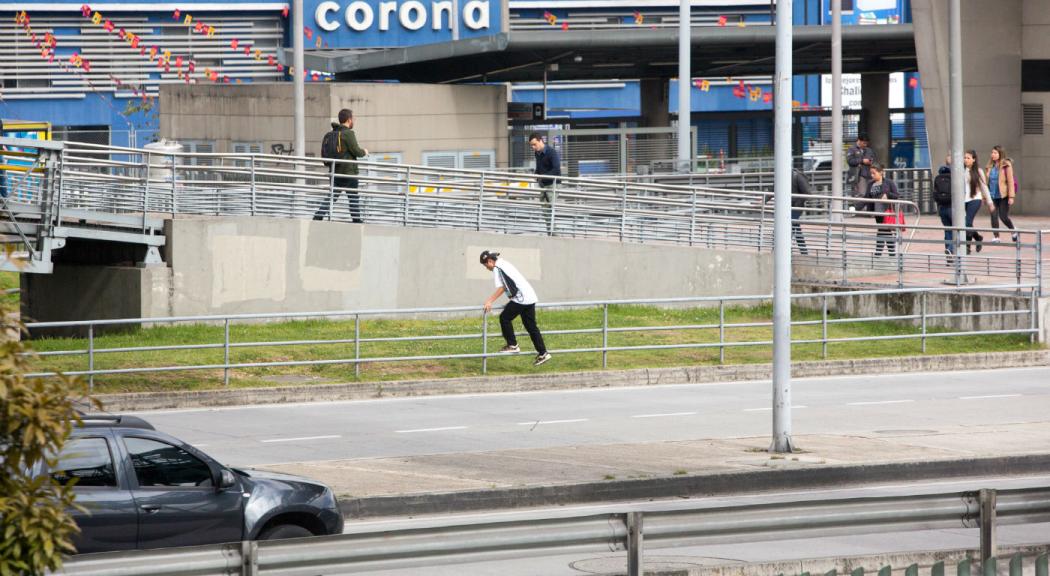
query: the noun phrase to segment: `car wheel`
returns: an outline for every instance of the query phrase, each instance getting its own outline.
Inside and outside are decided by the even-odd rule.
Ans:
[[[310,531],[302,526],[291,524],[281,524],[268,528],[259,535],[259,540],[273,540],[295,538],[309,537],[315,535]]]

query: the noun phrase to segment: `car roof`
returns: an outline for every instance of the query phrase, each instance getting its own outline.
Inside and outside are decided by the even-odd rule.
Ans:
[[[141,418],[134,416],[102,414],[81,414],[81,424],[76,427],[81,428],[130,428],[150,430],[155,430],[153,425]]]

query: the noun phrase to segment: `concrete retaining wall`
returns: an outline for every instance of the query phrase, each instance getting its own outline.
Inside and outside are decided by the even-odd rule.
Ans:
[[[963,315],[946,318],[928,318],[927,326],[933,328],[948,328],[958,331],[970,331],[1031,328],[1030,314],[1010,314],[1006,312],[1028,310],[1032,304],[1030,296],[1019,296],[960,292],[956,293],[930,293],[926,295],[926,313],[931,315],[950,313]],[[921,314],[923,297],[920,293],[907,294],[879,295],[844,295],[828,299],[829,311],[849,317],[898,316]],[[1050,328],[1047,324],[1047,315],[1050,311],[1050,297],[1036,300],[1036,309],[1041,311],[1038,315],[1036,327],[1040,329],[1037,339],[1042,342],[1050,341]],[[849,292],[847,288],[834,289],[823,285],[798,284],[793,287],[793,293],[814,293],[834,291]],[[823,302],[817,298],[796,300],[795,305],[808,309],[820,310]],[[913,320],[912,324],[919,325],[920,320]]]
[[[478,263],[481,250],[498,250],[527,276],[543,301],[677,297],[695,295],[763,294],[771,290],[771,255],[663,245],[624,244],[617,241],[558,238],[253,217],[176,219],[167,223],[166,269],[56,265],[55,274],[34,276],[23,284],[28,316],[40,321],[127,317],[460,306],[479,306],[495,290],[491,273]]]

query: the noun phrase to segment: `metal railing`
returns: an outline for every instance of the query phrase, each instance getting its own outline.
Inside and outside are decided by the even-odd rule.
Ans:
[[[297,366],[353,365],[359,378],[362,364],[467,359],[479,361],[482,374],[487,373],[489,358],[502,356],[488,341],[499,336],[498,330],[489,330],[490,315],[476,306],[457,307],[194,316],[26,323],[31,333],[38,330],[77,330],[86,333],[86,341],[74,341],[77,348],[55,348],[53,343],[33,354],[43,359],[54,357],[82,357],[85,361],[84,369],[64,371],[68,375],[88,377],[93,390],[95,376],[107,375],[207,370],[223,370],[223,383],[228,386],[232,370]],[[975,294],[1027,293],[1023,295],[1024,306],[1015,309],[936,311],[929,308],[929,295],[957,290],[951,287],[792,294],[793,306],[821,311],[820,319],[794,320],[793,345],[821,345],[821,358],[827,358],[829,345],[859,341],[919,340],[924,354],[930,339],[995,334],[1027,334],[1032,342],[1038,334],[1036,285],[1010,285],[973,288]],[[700,297],[567,302],[538,304],[545,309],[590,309],[601,312],[601,321],[596,325],[545,331],[546,336],[590,335],[593,345],[549,350],[556,354],[601,354],[601,368],[607,368],[609,354],[645,350],[717,350],[719,363],[725,363],[727,350],[772,345],[771,332],[758,337],[748,336],[744,329],[772,329],[771,314],[768,320],[728,321],[725,312],[735,306],[769,303],[771,295]],[[222,326],[222,339],[175,344],[99,347],[95,340],[102,330],[122,326],[195,324]],[[231,336],[231,326],[242,323],[321,319],[352,321],[352,337],[325,339],[310,336],[308,325],[299,331],[299,340],[235,341]],[[678,307],[703,307],[718,311],[717,321],[676,325],[653,323],[616,326],[609,319],[609,308],[620,305],[648,305]],[[480,312],[478,331],[466,333],[407,334],[365,334],[363,320],[371,318],[446,318],[457,315],[467,317]],[[919,304],[917,310],[887,315],[836,318],[828,316],[835,299],[905,295]],[[177,365],[98,368],[99,357],[157,352],[222,350],[223,362],[193,361]],[[353,357],[338,356],[320,359],[268,361],[235,361],[231,356],[239,351],[277,347],[314,349],[336,345],[353,345]],[[887,321],[904,323],[913,329],[890,334],[858,336],[834,336],[829,332],[833,327]],[[677,343],[648,342],[611,344],[610,337],[673,332],[688,333],[693,339]],[[381,343],[403,343],[419,347],[417,352],[389,356],[368,354],[368,347]],[[460,342],[460,351],[434,354],[432,346],[441,343]],[[57,376],[56,370],[31,373],[33,377]],[[992,317],[1000,324],[989,328],[980,320]],[[819,327],[819,334],[802,335],[802,328],[815,332]]]
[[[1050,521],[1050,488],[1037,488],[905,496],[841,499],[706,508],[698,506],[669,510],[650,509],[643,505],[626,512],[575,516],[562,514],[534,519],[447,524],[303,539],[239,543],[153,551],[104,553],[71,558],[60,573],[72,576],[137,575],[180,576],[208,574],[275,575],[340,573],[453,564],[497,558],[534,557],[542,553],[592,553],[618,551],[626,552],[628,576],[642,575],[645,549],[651,548],[778,539],[789,533],[793,538],[953,528],[980,528],[981,558],[986,565],[996,556],[995,533],[997,525],[1025,524]]]
[[[250,154],[196,154],[152,151],[68,142],[63,146],[57,211],[79,221],[95,222],[111,236],[114,229],[137,231],[137,241],[156,245],[160,215],[265,216],[350,221],[357,217],[369,223],[402,226],[455,228],[491,232],[585,238],[614,238],[623,242],[661,243],[771,252],[773,244],[772,174],[692,175],[671,183],[638,180],[558,177],[549,190],[539,187],[536,175],[437,168],[410,165],[358,162],[357,190],[338,189],[335,169],[314,158]],[[807,195],[801,230],[810,241],[806,250],[795,244],[796,263],[808,268],[818,268],[843,283],[863,282],[902,285],[946,282],[957,286],[975,282],[1037,282],[1041,277],[1042,236],[1032,231],[1019,231],[1019,240],[964,257],[948,268],[934,240],[920,238],[942,232],[941,227],[924,225],[920,213],[928,191],[928,172],[899,170],[895,175],[904,199],[894,204],[906,212],[907,226],[874,224],[871,213],[843,210],[829,194]],[[874,258],[876,242],[892,245],[893,258]],[[868,200],[847,199],[863,208]],[[819,193],[825,185],[818,178],[814,185]],[[914,249],[927,243],[930,254]],[[354,205],[342,196],[353,193]],[[541,201],[547,191],[552,200]]]

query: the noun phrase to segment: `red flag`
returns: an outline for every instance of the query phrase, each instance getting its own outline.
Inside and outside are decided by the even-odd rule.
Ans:
[[[282,9],[282,17],[283,17],[287,18],[289,13],[289,9],[287,5]]]
[[[174,11],[173,16],[173,20],[179,20],[180,18],[180,9],[176,8]]]
[[[108,32],[113,32],[115,27],[113,23],[109,20],[107,19],[104,24],[104,29]]]
[[[90,16],[91,12],[91,11],[90,7],[86,4],[85,4],[81,6],[82,16],[86,18]]]
[[[568,22],[563,22],[561,26],[561,27],[563,31],[567,31],[569,29],[569,25]]]
[[[727,22],[727,17],[721,14],[718,18],[718,26],[722,26],[722,27],[726,26]]]
[[[772,102],[773,95],[770,93],[766,93],[763,95],[763,99],[764,103],[768,103],[767,104]]]
[[[313,31],[311,28],[307,27],[304,26],[304,32],[308,40],[313,38]]]
[[[913,89],[917,88],[918,84],[918,79],[914,77],[911,77],[908,82],[909,87]]]
[[[233,38],[230,45],[232,50],[237,50],[239,41],[237,38]]]

